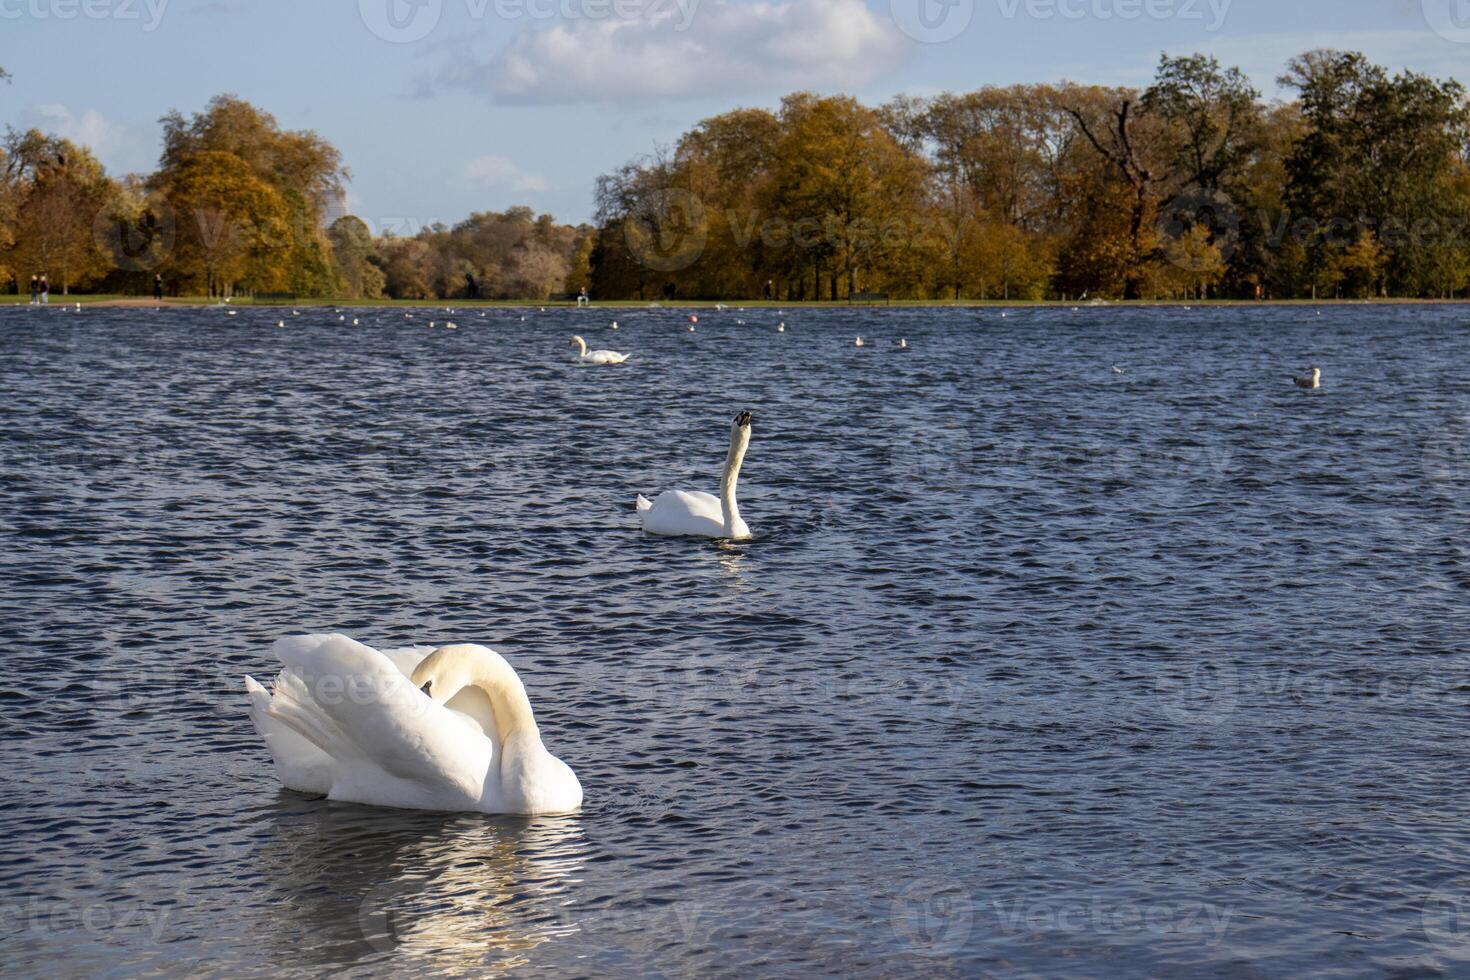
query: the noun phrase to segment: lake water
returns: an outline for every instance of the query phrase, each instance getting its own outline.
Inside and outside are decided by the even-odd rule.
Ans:
[[[1133,309],[702,311],[694,334],[678,310],[456,312],[358,312],[358,328],[327,311],[252,310],[74,311],[1,309],[0,684],[0,974],[414,973],[702,976],[1450,976],[1470,973],[1470,537],[1470,308]],[[404,812],[333,803],[281,790],[246,713],[241,675],[270,676],[274,637],[336,629],[378,647],[463,640],[492,644],[522,673],[549,748],[578,771],[587,799],[580,815],[537,819]],[[648,538],[638,533],[633,497],[675,486],[715,491],[733,414],[755,413],[740,502],[755,539],[737,544]],[[574,366],[571,334],[635,354],[619,369]],[[1325,389],[1298,391],[1288,377],[1317,363]]]

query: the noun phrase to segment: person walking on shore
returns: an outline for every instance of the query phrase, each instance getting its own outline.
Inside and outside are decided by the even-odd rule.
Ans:
[[[33,306],[38,304],[39,300],[39,276],[33,275],[30,280],[29,295],[29,305]]]
[[[155,274],[153,294],[156,301],[161,302],[164,294],[164,286],[161,274]]]
[[[49,281],[47,275],[43,273],[40,279],[40,301],[42,305],[49,305],[49,298],[50,290]]]

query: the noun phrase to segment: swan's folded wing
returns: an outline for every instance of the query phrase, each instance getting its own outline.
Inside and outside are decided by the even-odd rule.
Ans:
[[[480,799],[493,754],[493,744],[466,722],[413,687],[398,665],[382,653],[339,634],[317,635],[280,639],[273,651],[308,690],[311,710],[324,716],[331,724],[317,726],[315,731],[292,725],[311,740],[331,743],[317,746],[339,761],[377,769],[393,777],[473,803]]]
[[[643,525],[645,530],[653,534],[674,536],[685,535],[710,536],[719,537],[723,530],[723,506],[719,498],[708,493],[696,491],[665,491],[654,500],[651,507],[644,515]]]

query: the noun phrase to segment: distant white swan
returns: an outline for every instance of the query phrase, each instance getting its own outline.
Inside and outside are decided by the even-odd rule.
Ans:
[[[866,346],[863,337],[859,336],[855,338],[855,346],[860,348]]]
[[[625,362],[631,354],[617,352],[609,350],[601,350],[589,351],[585,342],[580,336],[573,336],[571,342],[579,348],[579,360],[583,363],[602,365],[603,364],[619,364]]]
[[[736,496],[738,477],[750,440],[751,413],[742,411],[732,422],[730,444],[724,469],[719,497],[704,492],[666,491],[651,502],[639,493],[635,501],[644,532],[664,536],[695,536],[722,539],[748,539],[751,535],[739,512]]]
[[[900,338],[895,344],[895,348],[901,350],[905,350],[909,349],[909,345],[907,343],[906,338]]]
[[[1293,381],[1297,387],[1309,389],[1317,389],[1321,387],[1321,378],[1322,372],[1320,367],[1311,367],[1307,376],[1293,376]]]
[[[281,782],[291,790],[324,794],[332,800],[411,809],[526,814],[567,813],[582,805],[582,789],[573,771],[544,748],[525,689],[512,667],[490,648],[471,644],[378,651],[339,634],[290,637],[278,641],[272,650],[284,665],[270,692],[247,675],[251,719],[270,750]]]

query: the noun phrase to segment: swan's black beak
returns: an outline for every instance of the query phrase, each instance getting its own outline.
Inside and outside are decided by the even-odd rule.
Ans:
[[[749,426],[752,421],[752,416],[749,411],[745,411],[736,416],[735,422],[738,426],[743,427]]]
[[[431,690],[432,680],[428,680],[422,685],[421,690],[426,696],[432,697]]]

